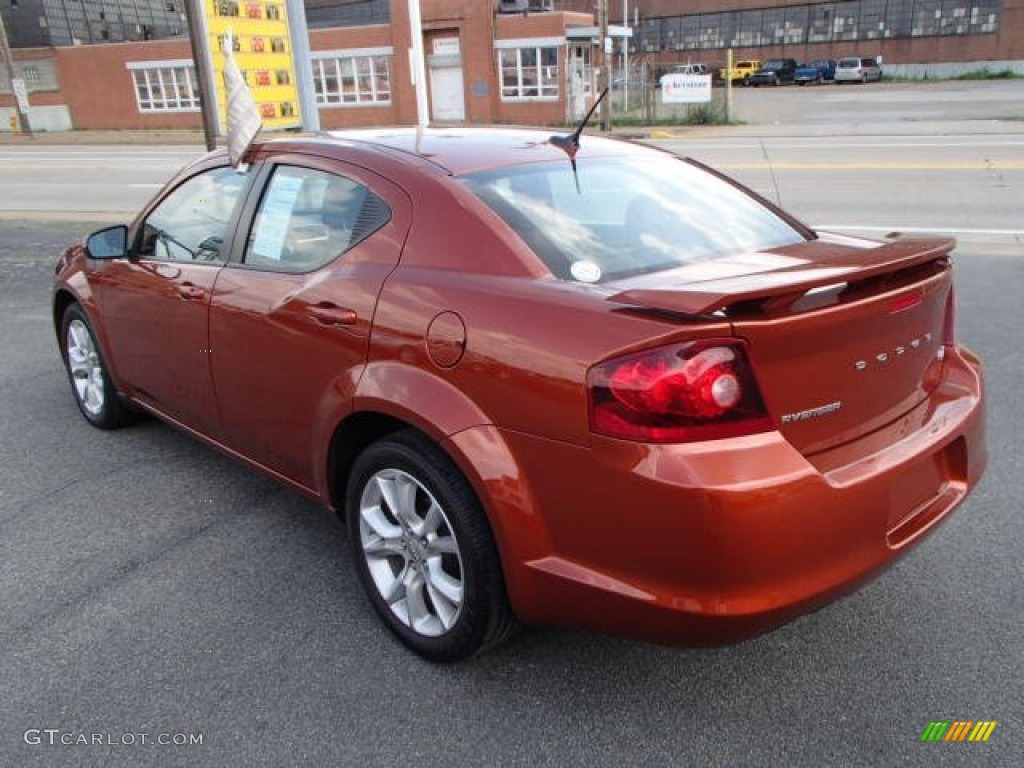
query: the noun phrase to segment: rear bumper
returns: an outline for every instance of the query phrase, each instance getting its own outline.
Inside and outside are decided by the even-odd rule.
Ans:
[[[520,476],[502,478],[502,495],[489,494],[488,505],[503,554],[510,595],[520,617],[527,622],[564,624],[665,642],[721,645],[763,632],[847,593],[888,565],[945,519],[980,479],[986,464],[983,386],[979,361],[963,349],[949,353],[941,385],[915,412],[913,429],[908,431],[906,418],[893,428],[893,443],[873,436],[867,453],[855,444],[808,461],[776,433],[687,445],[644,445],[594,437],[591,449],[502,432]]]

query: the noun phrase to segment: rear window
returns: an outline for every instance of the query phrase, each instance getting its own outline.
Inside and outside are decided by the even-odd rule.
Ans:
[[[578,157],[579,192],[568,160],[480,172],[464,177],[464,182],[520,236],[557,277],[584,282],[603,282],[671,269],[688,264],[802,242],[806,238],[787,221],[738,188],[681,159],[632,160]]]

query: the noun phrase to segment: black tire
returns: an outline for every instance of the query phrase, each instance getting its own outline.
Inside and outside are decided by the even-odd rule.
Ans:
[[[391,435],[369,446],[357,459],[350,474],[345,507],[350,543],[358,575],[374,609],[393,633],[410,649],[430,661],[447,663],[459,661],[482,652],[506,639],[517,625],[508,601],[500,560],[486,515],[466,478],[439,446],[418,432],[408,430]],[[394,503],[407,502],[412,514],[398,515],[385,496],[384,487],[389,487]],[[443,588],[458,583],[461,601],[456,607]],[[432,514],[436,522],[433,529],[422,525]],[[393,596],[390,604],[384,590]],[[367,545],[375,550],[368,555]]]
[[[63,314],[60,331],[60,348],[75,401],[81,413],[90,424],[101,429],[112,429],[127,425],[135,420],[135,413],[118,393],[110,377],[104,355],[87,317],[78,303],[71,303]],[[85,368],[91,368],[91,374],[86,372]]]

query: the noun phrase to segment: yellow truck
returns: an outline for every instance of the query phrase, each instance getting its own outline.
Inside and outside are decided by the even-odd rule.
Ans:
[[[721,69],[719,74],[722,81],[725,82],[740,83],[744,85],[748,84],[750,76],[757,72],[761,67],[762,62],[759,60],[738,60],[733,63],[731,70],[727,67]]]

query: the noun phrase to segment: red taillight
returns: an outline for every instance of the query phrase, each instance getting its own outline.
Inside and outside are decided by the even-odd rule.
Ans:
[[[659,348],[614,359],[593,367],[588,376],[592,431],[603,435],[632,440],[667,443],[714,439],[770,430],[772,426],[750,367],[745,344],[738,340],[704,340]]]
[[[918,289],[909,293],[907,293],[895,299],[890,303],[889,314],[896,314],[914,308],[922,303],[924,294],[922,290]]]

